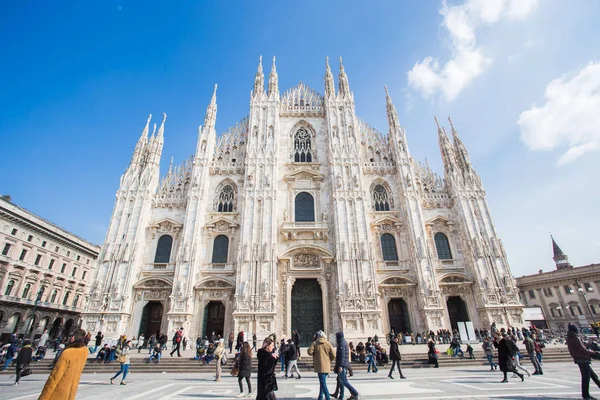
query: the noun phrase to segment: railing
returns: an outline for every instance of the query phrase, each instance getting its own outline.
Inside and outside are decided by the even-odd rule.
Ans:
[[[74,312],[82,312],[83,310],[82,308],[65,305],[47,302],[41,301],[37,301],[37,308],[42,307]],[[25,305],[29,305],[33,307],[35,304],[35,300],[25,299],[15,296],[0,295],[0,301],[10,302]]]

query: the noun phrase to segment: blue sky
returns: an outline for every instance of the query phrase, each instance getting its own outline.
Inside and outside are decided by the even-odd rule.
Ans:
[[[112,1],[96,2],[8,2],[0,16],[0,41],[4,61],[0,65],[0,171],[0,193],[11,195],[15,203],[97,244],[103,242],[113,206],[114,195],[148,114],[168,113],[162,168],[166,170],[171,155],[177,164],[194,152],[197,135],[214,83],[219,83],[217,129],[220,133],[248,114],[248,103],[259,54],[267,60],[276,55],[281,91],[302,81],[322,93],[325,56],[329,56],[337,76],[337,57],[342,56],[356,102],[357,114],[381,131],[387,132],[383,84],[387,84],[406,129],[410,150],[415,158],[428,161],[438,172],[442,172],[433,116],[452,117],[484,182],[496,227],[506,247],[514,276],[552,269],[550,231],[576,266],[599,261],[600,240],[595,229],[599,221],[597,176],[600,169],[600,51],[599,3],[595,1],[523,0],[400,1],[288,2],[196,2]]]

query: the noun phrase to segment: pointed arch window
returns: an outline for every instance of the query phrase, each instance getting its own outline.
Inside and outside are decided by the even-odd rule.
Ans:
[[[304,128],[300,128],[296,133],[294,137],[294,162],[312,162],[312,158],[311,141],[310,133]]]
[[[15,280],[10,280],[6,288],[4,295],[9,296],[10,296],[13,288],[15,284]]]
[[[213,246],[212,263],[215,264],[227,264],[228,255],[229,239],[226,235],[218,235],[214,240]]]
[[[378,184],[374,188],[372,193],[374,206],[375,211],[390,211],[390,204],[387,191],[382,185]]]
[[[154,263],[167,264],[170,262],[170,258],[172,246],[173,238],[169,235],[163,235],[159,238],[158,242],[155,256]]]
[[[383,257],[383,261],[398,261],[398,256],[395,239],[393,235],[388,233],[386,233],[381,236],[381,245]]]
[[[295,222],[315,222],[314,200],[313,196],[309,193],[305,192],[301,192],[296,196],[295,201]]]
[[[25,285],[23,292],[21,297],[25,299],[27,299],[29,292],[31,288],[31,283],[30,285],[29,283]]]
[[[435,234],[434,238],[438,256],[438,259],[443,260],[448,260],[452,259],[452,255],[448,238],[444,233],[439,232]]]
[[[234,208],[234,195],[235,193],[233,187],[230,185],[225,185],[221,190],[219,194],[217,206],[217,212],[233,212]]]

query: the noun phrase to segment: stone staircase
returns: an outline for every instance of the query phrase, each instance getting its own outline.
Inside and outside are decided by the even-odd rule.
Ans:
[[[146,372],[160,373],[164,372],[173,373],[196,373],[200,372],[211,373],[215,372],[215,360],[208,365],[194,359],[183,357],[171,357],[167,354],[159,363],[147,363],[147,358],[137,357],[132,357],[130,371],[139,373]],[[467,366],[471,367],[484,368],[489,365],[482,351],[474,351],[475,359],[461,358],[455,358],[442,353],[438,356],[440,368],[446,367]],[[548,348],[544,349],[543,363],[560,362],[573,362],[566,347],[562,348]],[[434,365],[427,364],[427,354],[407,354],[402,356],[401,368],[432,368]],[[83,373],[115,373],[119,368],[119,363],[115,361],[110,364],[95,364],[93,358],[89,358]],[[54,352],[50,352],[44,360],[30,364],[33,373],[48,373],[50,364],[54,356]],[[304,356],[298,362],[299,370],[304,373],[313,373],[312,357]],[[352,363],[352,370],[366,372],[368,364]],[[228,375],[233,363],[233,358],[229,356],[227,365],[223,366],[223,373]],[[521,362],[526,367],[531,368],[530,360],[526,356]],[[254,374],[257,370],[257,361],[254,357],[252,361]],[[389,364],[378,368],[387,369]],[[279,364],[275,370],[279,371]],[[498,358],[494,357],[495,363]]]

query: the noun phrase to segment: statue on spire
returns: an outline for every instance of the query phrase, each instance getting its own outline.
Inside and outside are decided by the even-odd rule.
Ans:
[[[340,71],[338,79],[339,81],[339,93],[342,98],[346,97],[350,95],[350,91],[348,79],[343,66],[342,57],[339,58],[340,64]]]
[[[327,56],[326,59],[326,64],[325,85],[325,93],[326,97],[328,97],[332,95],[335,96],[335,88],[333,76],[329,65],[328,58]]]
[[[255,97],[260,95],[265,92],[264,91],[264,75],[262,65],[262,56],[263,55],[259,56],[259,63],[257,72],[255,76],[254,88],[253,89],[253,97]]]
[[[274,55],[273,58],[271,70],[269,75],[268,90],[268,95],[270,99],[272,95],[278,97],[279,95],[278,82],[278,76],[276,68],[276,58]]]

